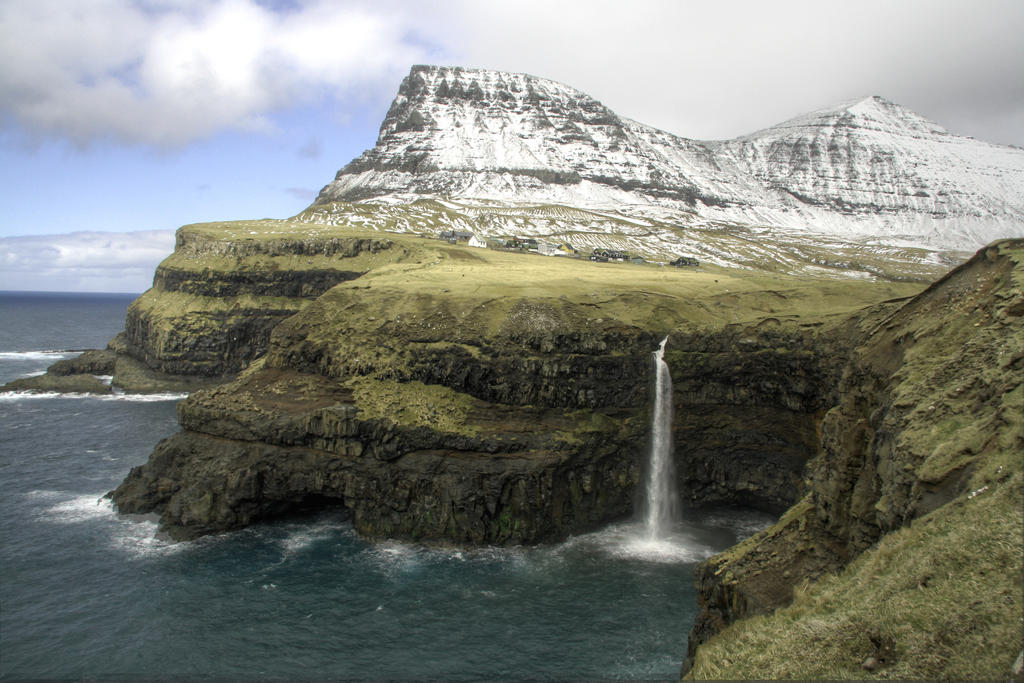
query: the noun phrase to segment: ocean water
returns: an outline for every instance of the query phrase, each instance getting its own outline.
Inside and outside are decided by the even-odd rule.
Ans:
[[[118,516],[102,498],[165,437],[176,432],[175,397],[38,395],[0,394],[0,676],[7,678],[397,678],[474,679],[571,678],[676,679],[695,611],[692,571],[696,562],[767,525],[772,519],[756,512],[725,510],[706,511],[675,527],[666,539],[647,541],[640,523],[625,522],[557,544],[526,548],[437,549],[399,542],[371,543],[361,540],[337,511],[283,520],[188,543],[172,543],[158,538],[153,520]],[[0,382],[38,372],[75,349],[102,347],[122,326],[129,295],[52,295],[0,293]]]

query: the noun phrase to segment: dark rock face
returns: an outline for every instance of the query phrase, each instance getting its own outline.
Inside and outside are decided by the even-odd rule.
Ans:
[[[326,379],[296,373],[269,371],[238,383],[194,395],[178,409],[183,432],[161,443],[146,465],[135,468],[112,496],[122,513],[159,511],[163,528],[179,540],[234,528],[303,507],[309,500],[335,501],[351,511],[356,528],[367,537],[394,537],[470,544],[539,542],[586,529],[629,512],[638,475],[636,443],[640,435],[615,412],[605,416],[616,428],[596,433],[555,409],[525,409],[510,415],[501,407],[475,402],[474,420],[486,429],[478,434],[445,432],[425,427],[401,427],[388,420],[363,419],[351,396]],[[550,434],[577,427],[579,438],[568,444]]]
[[[250,269],[224,272],[205,270],[197,272],[195,270],[162,266],[157,268],[154,280],[154,287],[161,291],[176,292],[213,297],[236,297],[241,295],[268,296],[310,299],[318,296],[338,283],[358,278],[365,273],[340,270],[327,270],[309,269],[301,272],[273,270],[263,271]]]
[[[529,543],[558,539],[631,513],[647,450],[649,393],[657,334],[613,321],[587,331],[577,305],[531,300],[492,302],[457,317],[447,315],[445,298],[407,295],[381,320],[359,314],[367,295],[357,288],[339,288],[275,328],[266,358],[234,383],[193,395],[178,407],[182,433],[162,443],[146,465],[136,468],[112,496],[121,512],[159,512],[163,528],[178,539],[234,528],[305,506],[308,500],[330,500],[350,509],[355,526],[363,535],[461,543]],[[690,504],[736,502],[781,510],[796,500],[806,461],[816,452],[815,427],[831,391],[836,356],[824,353],[829,343],[812,329],[781,331],[770,323],[760,327],[731,327],[713,334],[673,333],[688,350],[668,353],[676,388],[676,451],[681,488]]]
[[[54,363],[47,372],[60,376],[79,375],[83,374],[94,375],[113,375],[117,358],[117,354],[109,350],[89,350],[74,358],[61,360]]]
[[[236,373],[267,349],[271,331],[277,324],[297,311],[298,307],[289,302],[279,306],[233,307],[229,310],[196,311],[183,311],[181,315],[170,317],[146,307],[134,304],[128,310],[125,323],[125,345],[127,354],[159,372],[176,375],[214,377]]]
[[[780,513],[802,497],[806,463],[817,452],[819,440],[818,428],[827,407],[836,400],[838,380],[853,334],[848,323],[824,335],[812,329],[782,329],[777,319],[768,318],[753,326],[730,325],[716,335],[675,334],[666,356],[672,370],[675,414],[674,428],[678,483],[685,505],[696,506],[717,503],[739,504]]]

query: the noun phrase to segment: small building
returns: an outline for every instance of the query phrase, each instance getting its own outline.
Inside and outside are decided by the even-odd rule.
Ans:
[[[483,248],[488,248],[488,244],[486,240],[474,234],[468,240],[468,246],[472,247]]]
[[[609,261],[624,262],[629,260],[629,255],[625,252],[609,249],[595,248],[592,253],[590,259],[592,261],[599,261],[604,262]]]
[[[464,231],[457,231],[449,229],[442,231],[439,235],[439,239],[452,243],[463,242],[468,242],[474,235],[473,233]]]
[[[675,260],[670,262],[669,266],[670,265],[678,267],[695,266],[699,266],[699,261],[694,258],[681,256]]]
[[[638,256],[634,256],[630,258],[630,263],[637,265],[641,265],[645,263],[645,261],[642,257]]]

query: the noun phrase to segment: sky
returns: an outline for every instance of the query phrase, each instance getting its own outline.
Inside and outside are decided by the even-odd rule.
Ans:
[[[562,82],[592,95],[619,114],[691,139],[724,139],[756,131],[808,111],[873,94],[892,100],[959,134],[1024,147],[1024,5],[1021,0],[715,0],[405,0],[0,0],[0,290],[141,292],[150,286],[155,265],[172,251],[174,229],[195,222],[291,216],[303,210],[346,163],[371,146],[400,81],[414,64],[456,65],[528,73]]]

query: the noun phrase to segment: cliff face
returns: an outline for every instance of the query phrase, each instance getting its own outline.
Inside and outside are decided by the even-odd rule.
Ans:
[[[645,458],[652,350],[666,333],[671,336],[669,359],[677,386],[678,454],[689,461],[680,482],[691,503],[734,501],[781,509],[792,503],[815,442],[810,437],[837,376],[836,323],[800,318],[810,297],[844,308],[888,297],[906,287],[868,284],[807,287],[799,281],[745,279],[622,265],[603,268],[586,263],[474,250],[410,241],[391,247],[408,249],[409,258],[335,287],[274,328],[267,353],[233,383],[191,395],[178,409],[183,432],[160,445],[148,464],[136,468],[112,496],[122,512],[159,512],[164,528],[179,539],[229,529],[327,500],[346,507],[363,534],[465,543],[519,543],[554,539],[629,514]],[[730,326],[711,312],[722,288],[749,292],[748,323]],[[741,493],[729,481],[743,470]],[[763,319],[763,305],[780,316]]]
[[[216,377],[236,373],[267,349],[270,331],[274,326],[334,285],[362,276],[376,256],[393,246],[388,239],[319,235],[316,229],[303,236],[284,222],[265,221],[258,226],[248,223],[185,226],[178,231],[175,252],[156,269],[153,288],[134,302],[127,313],[124,337],[117,342],[119,350],[155,371],[176,375]]]
[[[888,315],[861,321],[866,337],[855,349],[843,371],[836,402],[821,422],[821,450],[808,466],[808,493],[776,526],[699,566],[696,574],[701,612],[691,634],[687,669],[696,660],[702,667],[722,665],[699,646],[731,623],[753,615],[773,612],[793,600],[793,586],[838,570],[889,535],[909,527],[914,539],[930,524],[941,524],[975,496],[989,493],[1012,502],[1008,519],[1020,529],[1020,455],[1024,450],[1024,241],[996,243]],[[921,677],[928,655],[908,643],[904,676]],[[967,566],[959,566],[948,575],[952,583],[973,583],[980,594],[990,586]],[[750,672],[716,668],[716,675],[744,677]],[[1016,564],[999,570],[1020,576],[1019,537]],[[948,644],[928,644],[953,660]],[[984,548],[989,531],[976,530],[978,545]],[[828,604],[820,604],[809,616],[829,610]],[[873,571],[899,572],[895,565]],[[998,598],[1003,604],[1014,604],[1012,597]],[[947,609],[966,610],[968,605],[952,605]],[[968,558],[972,549],[958,548]],[[860,671],[857,659],[850,670]]]

